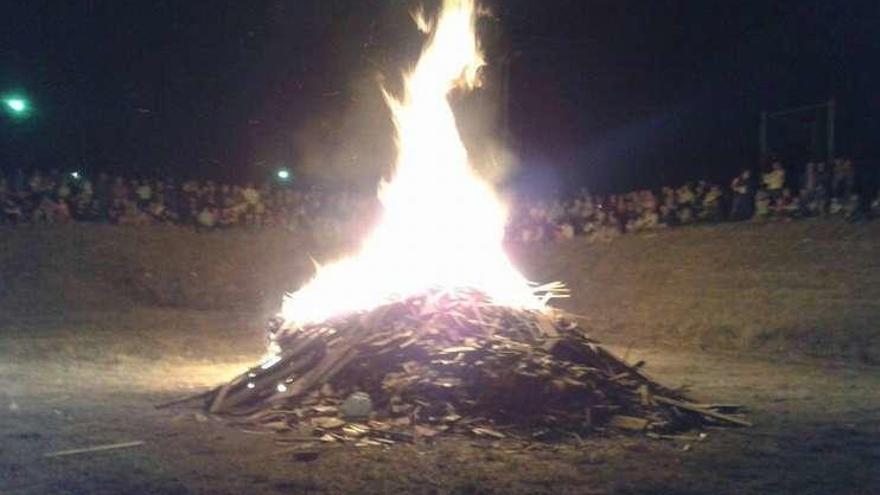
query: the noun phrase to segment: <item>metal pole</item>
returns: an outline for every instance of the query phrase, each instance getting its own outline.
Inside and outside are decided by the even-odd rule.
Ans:
[[[820,150],[818,143],[818,133],[819,129],[818,124],[819,115],[815,113],[814,117],[810,121],[810,137],[809,162],[820,158]]]
[[[785,109],[769,113],[769,117],[776,117],[794,113],[804,112],[804,111],[822,108],[824,108],[828,105],[827,101],[822,103],[807,105]]]
[[[768,152],[767,147],[767,127],[768,113],[765,111],[761,111],[761,118],[759,128],[759,151],[760,155],[759,158],[761,165],[763,165],[767,157]]]
[[[836,103],[833,97],[828,101],[828,109],[827,116],[828,120],[827,125],[827,145],[828,161],[829,165],[833,161],[835,153],[835,121]]]

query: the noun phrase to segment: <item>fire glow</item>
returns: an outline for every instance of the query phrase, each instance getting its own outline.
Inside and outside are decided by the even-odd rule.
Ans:
[[[447,98],[451,91],[473,88],[481,61],[474,32],[475,17],[473,0],[446,0],[434,25],[419,19],[419,26],[431,36],[413,72],[406,76],[402,100],[386,94],[397,130],[398,153],[394,178],[379,189],[383,209],[380,222],[355,255],[319,269],[314,279],[285,299],[281,318],[269,320],[269,354],[261,363],[202,396],[210,413],[233,416],[237,424],[313,433],[295,440],[310,449],[316,443],[350,442],[359,447],[394,445],[402,441],[418,442],[444,432],[465,433],[495,440],[508,437],[493,427],[500,422],[520,439],[574,438],[604,427],[655,434],[717,420],[747,426],[749,421],[687,401],[684,396],[650,380],[639,371],[600,347],[566,314],[548,309],[545,302],[563,291],[560,283],[534,288],[513,266],[501,247],[507,214],[489,186],[474,174]]]
[[[543,307],[544,301],[511,263],[502,246],[507,212],[490,185],[476,175],[458,131],[448,97],[455,90],[471,90],[478,84],[478,71],[484,63],[475,32],[476,12],[473,0],[444,0],[441,12],[433,24],[416,15],[417,25],[429,36],[415,69],[404,77],[404,94],[400,100],[385,92],[396,129],[397,154],[393,179],[380,184],[378,195],[382,206],[380,222],[362,244],[357,254],[317,268],[315,277],[296,292],[286,296],[280,314],[286,321],[301,324],[320,321],[339,314],[370,309],[387,302],[431,289],[451,290],[466,287],[482,291],[498,304],[535,309]]]

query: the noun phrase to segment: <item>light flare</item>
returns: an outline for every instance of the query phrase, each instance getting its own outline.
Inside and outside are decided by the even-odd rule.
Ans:
[[[420,28],[428,31],[429,38],[417,64],[411,73],[404,76],[404,92],[401,100],[385,92],[395,125],[397,154],[393,179],[380,185],[381,217],[356,254],[325,266],[318,266],[314,278],[297,291],[285,297],[281,313],[285,321],[301,324],[323,321],[335,315],[373,308],[389,301],[432,289],[450,290],[465,287],[482,291],[496,303],[515,307],[540,308],[545,303],[510,261],[502,246],[508,212],[489,184],[476,175],[460,136],[448,97],[454,89],[473,89],[478,83],[478,71],[484,63],[475,34],[476,12],[473,0],[445,0],[436,21],[428,22],[420,15],[416,16]]]

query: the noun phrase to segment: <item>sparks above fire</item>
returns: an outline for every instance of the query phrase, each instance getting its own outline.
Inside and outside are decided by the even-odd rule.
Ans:
[[[475,33],[476,10],[473,0],[445,0],[438,16],[433,23],[418,15],[417,24],[429,37],[414,70],[404,76],[404,95],[399,99],[385,92],[396,129],[397,154],[393,179],[381,184],[379,190],[382,212],[378,225],[365,240],[355,255],[318,268],[315,277],[295,293],[286,296],[280,316],[287,322],[299,324],[321,321],[346,312],[365,310],[428,290],[469,288],[481,291],[496,303],[521,308],[540,308],[546,302],[512,264],[501,246],[508,212],[489,185],[476,175],[458,131],[448,98],[454,90],[471,90],[477,85],[479,70],[484,63]]]

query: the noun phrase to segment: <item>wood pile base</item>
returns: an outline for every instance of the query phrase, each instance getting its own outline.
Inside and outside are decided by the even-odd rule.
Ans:
[[[454,431],[485,437],[549,440],[600,431],[617,430],[665,435],[704,425],[749,425],[732,406],[701,405],[647,377],[637,365],[629,365],[598,345],[571,319],[559,312],[526,310],[494,305],[483,295],[468,289],[451,292],[430,292],[360,313],[350,314],[317,324],[291,328],[276,320],[269,335],[279,354],[202,396],[209,412],[247,425],[261,425],[281,432],[305,432],[308,437],[328,442],[349,441],[362,445],[395,443]],[[368,414],[352,417],[346,400],[359,391],[359,399],[369,396]]]

